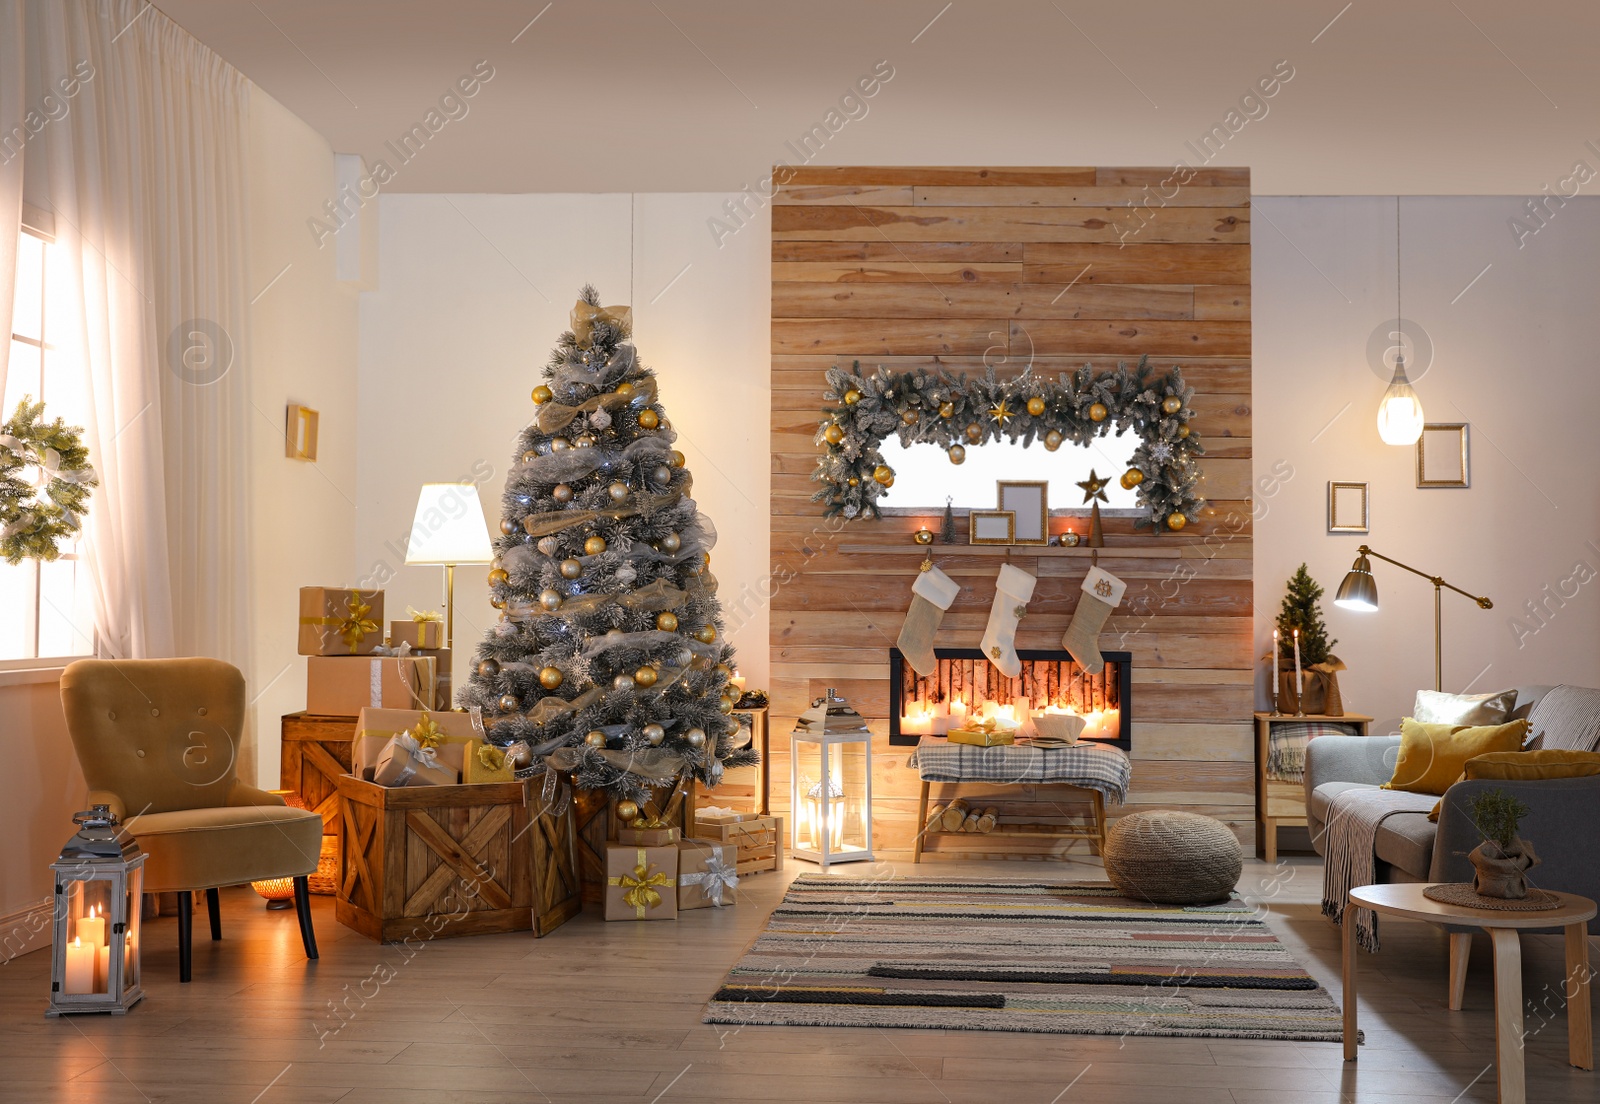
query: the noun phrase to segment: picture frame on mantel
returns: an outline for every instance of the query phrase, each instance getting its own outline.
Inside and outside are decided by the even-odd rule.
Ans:
[[[1008,545],[1013,543],[1014,531],[1014,515],[1008,511],[982,511],[974,510],[969,513],[969,543],[973,545]]]
[[[997,494],[999,510],[1013,514],[1013,533],[1011,543],[1018,545],[1047,545],[1049,541],[1048,481],[997,481]]]
[[[1469,423],[1425,423],[1417,445],[1417,488],[1470,488]]]
[[[1366,534],[1370,532],[1369,487],[1366,482],[1340,481],[1329,481],[1328,486],[1328,513],[1327,530],[1329,534]]]

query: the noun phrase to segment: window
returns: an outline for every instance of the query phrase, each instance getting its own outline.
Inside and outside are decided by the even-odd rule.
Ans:
[[[68,268],[56,260],[49,235],[26,227],[19,240],[13,320],[0,421],[8,420],[25,395],[45,403],[45,417],[83,426],[88,413],[88,396],[80,362],[69,352],[62,305],[69,301],[63,284]],[[27,559],[15,567],[0,560],[0,664],[28,666],[32,661],[89,655],[94,651],[93,615],[87,574],[74,541],[56,561],[43,563]]]

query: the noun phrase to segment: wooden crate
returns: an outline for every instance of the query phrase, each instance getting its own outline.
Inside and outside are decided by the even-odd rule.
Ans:
[[[342,863],[335,915],[341,923],[382,942],[528,930],[534,926],[535,840],[546,840],[545,832],[533,830],[523,783],[389,788],[346,775],[338,777]],[[544,910],[553,920],[560,907]]]
[[[352,745],[358,717],[309,714],[302,711],[282,716],[281,724],[280,788],[298,793],[309,807],[323,817],[325,835],[337,834],[339,818],[337,779],[350,773],[352,766]]]
[[[576,844],[583,900],[585,904],[603,905],[606,882],[606,843],[615,840],[620,821],[615,812],[616,799],[605,791],[582,790],[574,787],[572,809],[577,840]],[[645,813],[680,829],[681,835],[687,837],[692,824],[695,795],[695,782],[691,779],[670,790],[660,792],[642,807]]]
[[[735,846],[737,855],[737,872],[738,876],[780,870],[782,865],[784,820],[780,817],[767,816],[744,820],[734,823],[712,824],[694,821],[692,838]]]

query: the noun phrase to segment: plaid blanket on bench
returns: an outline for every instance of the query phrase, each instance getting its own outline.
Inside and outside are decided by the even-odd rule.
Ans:
[[[1066,784],[1100,791],[1110,804],[1121,804],[1126,797],[1131,775],[1131,763],[1121,749],[1090,743],[1049,750],[1034,748],[1025,743],[985,747],[950,743],[941,737],[923,736],[908,764],[918,769],[922,781],[951,783],[982,782],[1001,784]]]

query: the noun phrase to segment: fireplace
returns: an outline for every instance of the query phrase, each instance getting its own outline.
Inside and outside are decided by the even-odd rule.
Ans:
[[[951,720],[998,711],[1024,722],[1035,712],[1071,712],[1084,716],[1088,722],[1080,738],[1100,741],[1131,754],[1131,652],[1102,652],[1105,663],[1100,673],[1089,674],[1064,650],[1019,650],[1022,669],[1015,678],[1007,678],[977,649],[935,648],[936,671],[926,677],[919,676],[897,648],[890,648],[890,744],[915,745],[923,735],[946,732]]]

